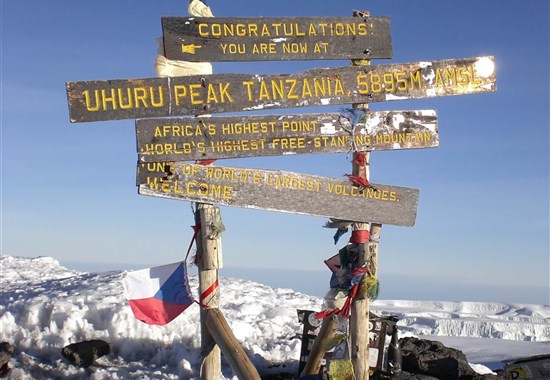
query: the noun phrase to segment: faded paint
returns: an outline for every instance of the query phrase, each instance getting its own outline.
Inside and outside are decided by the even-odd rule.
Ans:
[[[334,134],[336,133],[336,129],[334,124],[330,123],[323,123],[323,125],[320,129],[321,134]]]

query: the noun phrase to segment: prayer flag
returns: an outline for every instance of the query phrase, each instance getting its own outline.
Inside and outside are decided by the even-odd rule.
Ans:
[[[130,306],[136,318],[148,324],[161,325],[165,325],[174,319],[192,304],[194,300],[190,291],[186,269],[185,262],[178,262],[172,264],[130,272],[127,272],[123,282],[127,298]]]

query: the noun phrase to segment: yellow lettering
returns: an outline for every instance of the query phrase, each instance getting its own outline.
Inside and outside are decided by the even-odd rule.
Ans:
[[[90,100],[90,94],[89,90],[85,90],[84,92],[86,107],[87,111],[92,112],[99,111],[100,107],[99,100],[99,94],[98,89],[94,90],[95,100],[95,106],[92,106]]]
[[[139,108],[139,102],[141,101],[143,105],[143,107],[147,108],[148,107],[147,100],[147,94],[145,88],[141,87],[136,87],[138,88],[134,88],[134,95],[136,108]]]
[[[180,105],[180,99],[187,96],[187,90],[185,86],[183,85],[175,85],[174,88],[174,93],[176,104],[176,105]]]
[[[124,96],[123,98],[122,89],[118,88],[117,91],[119,103],[119,105],[121,109],[129,109],[133,108],[133,99],[131,95],[131,89],[127,87],[126,92],[127,102],[125,105],[123,102]]]
[[[210,28],[211,30],[212,35],[215,37],[221,37],[222,35],[222,30],[220,25],[218,24],[212,24]]]
[[[458,70],[458,84],[463,85],[467,85],[469,82],[468,69],[465,67],[459,67]]]
[[[205,31],[205,29],[209,26],[206,24],[199,24],[198,27],[199,31],[199,35],[202,37],[208,37],[209,35],[208,31]]]
[[[216,104],[218,101],[218,99],[217,94],[214,87],[209,82],[207,93],[207,103],[215,102]]]
[[[446,78],[447,82],[448,83],[452,85],[455,84],[456,86],[457,82],[456,69],[454,68],[446,68],[445,73]]]
[[[381,78],[379,74],[377,73],[371,73],[370,77],[370,81],[372,92],[377,93],[383,92],[382,91],[383,87],[381,82]]]
[[[261,35],[264,36],[271,36],[271,34],[269,30],[269,28],[267,24],[263,24],[262,26],[262,30]]]
[[[394,92],[395,90],[395,79],[393,73],[384,73],[383,77],[384,87],[386,92]]]
[[[469,66],[469,71],[471,80],[471,84],[477,85],[482,83],[482,81],[480,80],[476,80],[474,66],[472,65]]]
[[[205,102],[201,99],[197,99],[202,95],[198,90],[203,86],[200,84],[190,84],[189,86],[189,90],[190,94],[191,104],[202,104]]]
[[[327,53],[328,51],[328,43],[324,42],[318,42],[320,43],[315,43],[314,49],[314,53]]]
[[[304,79],[302,87],[302,97],[311,97],[312,95],[312,93],[310,85],[308,80],[306,79]]]
[[[309,25],[309,29],[308,34],[311,36],[316,36],[317,34],[317,32],[314,24],[310,23]]]
[[[110,97],[107,97],[106,90],[102,88],[101,93],[103,110],[108,110],[107,103],[110,102],[112,106],[113,111],[117,109],[115,89],[110,89]],[[137,96],[136,98],[136,103],[137,101]]]
[[[291,54],[307,53],[308,50],[308,46],[306,42],[302,42],[298,43],[292,42],[294,43],[283,43],[283,53],[293,53]]]
[[[408,86],[408,83],[406,77],[406,73],[404,72],[396,72],[395,75],[396,80],[397,84],[397,89],[401,91],[406,91]]]
[[[194,181],[188,181],[186,186],[186,190],[188,194],[192,195],[196,194],[196,192],[195,188],[197,185],[198,184]]]
[[[254,84],[254,82],[252,81],[245,81],[241,83],[246,86],[247,89],[248,101],[253,101],[252,87]]]
[[[260,88],[259,95],[258,99],[261,100],[265,100],[263,99],[270,100],[270,97],[269,90],[265,81],[261,81],[260,84]]]
[[[289,99],[298,99],[299,97],[294,92],[297,84],[297,80],[295,79],[286,79],[286,83],[290,83],[291,86],[288,92],[287,97]]]
[[[367,80],[367,75],[365,74],[360,74],[356,76],[357,85],[359,86],[358,89],[359,94],[364,95],[369,94],[369,84]]]
[[[155,101],[154,87],[150,87],[150,91],[151,105],[154,107],[160,107],[164,106],[164,95],[162,90],[162,86],[158,86],[158,92],[159,100]],[[121,108],[123,108],[121,103],[119,99],[119,103],[121,104]]]
[[[340,78],[337,78],[335,82],[334,95],[345,95],[345,93],[342,82]]]
[[[153,178],[147,177],[147,181],[146,183],[149,188],[153,190],[158,190],[159,188],[159,183],[158,178]]]
[[[418,71],[411,73],[409,73],[411,82],[411,89],[415,89],[415,84],[416,84],[418,89],[422,89],[421,74],[419,69]]]
[[[230,83],[229,82],[224,84],[220,83],[219,85],[220,95],[220,99],[221,103],[225,103],[225,99],[227,99],[227,101],[232,103],[233,101],[233,99],[230,93],[229,92]]]
[[[247,30],[247,28],[245,24],[236,24],[235,27],[237,36],[242,37],[244,37],[248,35]]]
[[[316,96],[326,96],[326,80],[323,78],[320,79],[316,77],[313,80],[314,88],[314,92]]]
[[[272,79],[271,83],[272,89],[272,96],[273,100],[280,99],[284,99],[284,84],[282,80],[277,81]]]
[[[437,69],[436,72],[435,85],[436,87],[440,87],[445,86],[445,82],[444,82],[443,78],[439,69]]]

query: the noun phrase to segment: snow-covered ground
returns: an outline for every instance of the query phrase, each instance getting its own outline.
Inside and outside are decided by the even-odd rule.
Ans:
[[[135,319],[125,299],[122,284],[123,272],[83,273],[62,268],[57,261],[49,257],[29,258],[2,256],[0,262],[1,301],[0,306],[0,341],[12,342],[16,348],[11,364],[9,379],[198,379],[200,363],[199,307],[195,304],[167,326],[149,326]],[[465,353],[471,363],[484,365],[494,369],[501,366],[501,360],[550,352],[550,306],[536,305],[459,302],[399,301],[378,300],[372,304],[372,311],[380,315],[398,315],[400,336],[415,335],[440,341]],[[320,310],[324,300],[287,289],[275,289],[261,284],[234,278],[220,277],[220,306],[235,335],[260,373],[297,372],[301,340],[291,338],[303,331],[297,316],[297,309]],[[95,368],[86,370],[74,367],[61,357],[61,347],[87,339],[102,339],[113,344],[113,353],[98,360]],[[223,379],[235,379],[230,368],[223,364]],[[196,296],[199,280],[192,276],[189,282]],[[484,366],[474,366],[483,372]]]

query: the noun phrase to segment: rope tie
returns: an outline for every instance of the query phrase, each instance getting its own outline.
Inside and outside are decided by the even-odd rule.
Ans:
[[[370,164],[367,161],[366,154],[363,152],[356,152],[355,157],[353,161],[354,164],[358,166],[366,166]]]
[[[197,303],[203,308],[206,309],[211,309],[211,307],[204,303],[204,300],[214,293],[214,291],[218,288],[219,284],[218,280],[217,280],[201,294]]]
[[[370,234],[368,230],[356,230],[352,231],[351,236],[349,242],[355,244],[357,244],[366,243],[370,241]]]

